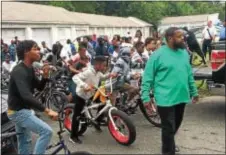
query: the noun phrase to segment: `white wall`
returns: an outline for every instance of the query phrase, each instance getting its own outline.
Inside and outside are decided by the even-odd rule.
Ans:
[[[4,42],[8,44],[12,43],[11,42],[11,40],[14,40],[15,36],[17,36],[19,40],[23,40],[26,39],[26,33],[25,28],[3,28],[1,29],[2,31],[2,36],[1,36]]]
[[[50,31],[48,39],[48,43],[50,48],[51,48],[53,44],[57,41],[61,40],[61,43],[66,43],[67,38],[68,39],[75,40],[76,37],[84,35],[90,35],[94,34],[99,35],[108,35],[110,40],[113,36],[113,35],[118,34],[122,36],[125,36],[129,31],[132,37],[134,37],[136,30],[140,29],[142,31],[144,38],[145,38],[151,35],[149,33],[150,27],[98,27],[90,27],[87,25],[62,25],[44,24],[46,25],[38,24],[12,24],[2,23],[2,36],[4,41],[5,39],[8,42],[14,39],[15,36],[17,35],[20,40],[27,39],[32,39],[36,41],[33,34],[33,29],[36,28],[40,28],[38,29],[44,28],[48,28]],[[24,35],[20,37],[20,34],[13,32],[13,31],[18,29],[23,29],[24,31]],[[4,40],[4,36],[5,35],[6,36],[6,29],[9,29],[14,30],[10,32]],[[41,40],[46,41],[45,37],[41,38],[41,36],[39,36],[38,40],[40,41]]]

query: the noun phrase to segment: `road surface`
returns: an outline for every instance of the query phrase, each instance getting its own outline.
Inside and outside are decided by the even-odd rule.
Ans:
[[[180,154],[225,154],[225,97],[208,97],[201,100],[199,104],[193,105],[188,105],[186,109],[185,116],[183,123],[180,129],[176,138],[176,144],[180,147],[181,151]],[[93,128],[89,128],[82,139],[84,144],[78,144],[74,145],[68,141],[69,136],[68,132],[64,133],[64,137],[71,151],[87,151],[91,152],[95,154],[159,154],[161,150],[161,138],[160,129],[153,126],[146,121],[142,114],[138,110],[138,113],[130,118],[133,120],[137,130],[137,138],[134,144],[128,147],[118,144],[111,136],[107,129],[108,128],[103,128],[103,133],[97,133]],[[54,134],[53,142],[57,141],[56,133],[58,128],[58,124],[47,119],[45,119],[53,128],[55,133]]]

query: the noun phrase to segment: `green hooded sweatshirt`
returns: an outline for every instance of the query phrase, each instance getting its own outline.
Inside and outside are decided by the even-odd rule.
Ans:
[[[198,94],[196,86],[194,80],[191,66],[189,62],[189,56],[187,50],[180,49],[174,50],[168,47],[168,45],[164,45],[157,50],[153,54],[149,59],[146,65],[142,80],[142,97],[143,103],[150,102],[150,90],[154,90],[155,101],[158,106],[167,107],[173,106],[182,103],[188,103],[191,101],[191,97],[197,96]]]

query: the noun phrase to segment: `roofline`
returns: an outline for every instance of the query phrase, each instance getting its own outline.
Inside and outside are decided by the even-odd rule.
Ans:
[[[191,23],[188,21],[184,22],[180,22],[168,23],[160,23],[160,25],[164,25],[175,24],[180,24]],[[204,21],[192,21],[196,23],[196,22],[200,22],[198,23],[202,22],[206,22],[206,20],[202,20]]]
[[[209,16],[210,15],[214,15],[218,14],[219,16],[219,13],[213,13],[211,14],[202,14],[194,15],[180,16],[168,16],[163,18],[163,19],[166,18],[177,18],[186,17],[199,16],[203,16],[201,15],[205,16],[203,15]]]
[[[153,26],[153,24],[151,24],[138,18],[132,16],[128,16],[130,17],[127,17],[127,19],[131,20],[136,23],[142,24],[144,26]]]
[[[135,26],[137,25],[131,25],[133,26],[129,25],[124,26],[110,25],[98,25],[89,23],[86,25],[89,25],[91,27],[112,27],[123,28],[127,27],[125,28],[136,27],[144,27],[146,26],[139,25]]]
[[[5,23],[20,23],[25,24],[29,23],[38,24],[57,24],[64,25],[68,24],[75,25],[90,25],[86,23],[80,23],[66,22],[59,22],[61,21],[57,22],[50,22],[46,21],[48,22],[44,21],[35,21],[21,20],[12,21],[8,20],[3,20],[0,22]]]

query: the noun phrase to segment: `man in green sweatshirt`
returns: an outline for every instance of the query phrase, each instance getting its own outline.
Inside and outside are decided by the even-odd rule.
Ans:
[[[192,97],[192,103],[196,103],[198,100],[198,93],[195,84],[194,80],[191,66],[189,63],[189,57],[188,53],[185,49],[184,38],[183,32],[178,28],[172,27],[167,29],[165,34],[166,42],[167,44],[163,46],[153,53],[146,65],[142,80],[142,99],[145,106],[147,110],[151,110],[150,101],[150,90],[153,90],[157,106],[158,111],[161,119],[162,127],[162,153],[165,154],[174,155],[176,151],[174,137],[180,126],[182,121],[185,107],[186,104],[191,102],[190,101]]]

